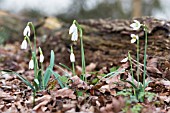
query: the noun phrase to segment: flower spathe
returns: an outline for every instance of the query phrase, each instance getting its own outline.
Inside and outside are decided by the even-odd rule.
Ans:
[[[75,57],[74,53],[71,53],[70,56],[70,60],[71,62],[75,62]]]
[[[21,45],[21,49],[27,49],[27,43],[26,39],[24,39]]]
[[[27,25],[24,30],[23,33],[24,36],[30,36],[30,31],[31,31],[29,26]]]
[[[29,61],[29,69],[33,69],[34,67],[34,63],[32,59]]]
[[[73,41],[77,41],[78,39],[78,31],[77,26],[73,23],[70,28],[69,30],[69,34],[72,34],[71,39]]]
[[[133,21],[135,22],[131,24],[130,27],[132,27],[133,30],[139,30],[142,24],[140,24],[140,22],[136,20]]]
[[[44,61],[44,57],[43,54],[40,54],[40,59],[38,60],[42,63]]]
[[[132,34],[131,35],[131,39],[132,37],[131,42],[131,43],[135,43],[137,39],[138,40],[139,39],[138,35]]]

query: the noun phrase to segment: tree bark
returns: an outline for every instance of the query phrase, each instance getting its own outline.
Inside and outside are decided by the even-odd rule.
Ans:
[[[132,11],[133,15],[131,16],[136,17],[141,17],[142,15],[142,0],[133,0],[133,4],[132,2],[133,6],[132,4],[133,8]]]

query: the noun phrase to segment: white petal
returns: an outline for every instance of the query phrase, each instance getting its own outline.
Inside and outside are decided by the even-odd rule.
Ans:
[[[27,49],[27,41],[25,40],[24,39],[21,45],[21,49]]]
[[[29,69],[33,69],[34,67],[34,63],[32,59],[31,59],[29,63]]]
[[[71,53],[70,56],[70,60],[71,62],[75,62],[75,57],[74,53]]]
[[[130,27],[135,28],[136,27],[136,23],[132,23],[130,26]]]
[[[27,25],[24,30],[23,35],[26,36],[30,36],[30,27]]]
[[[133,37],[137,37],[136,36],[135,34],[131,34],[132,39]]]
[[[140,22],[138,20],[134,20],[134,22],[138,24],[139,26],[140,24]]]
[[[133,21],[135,22],[131,24],[130,27],[132,27],[133,30],[139,30],[141,26],[140,22],[136,20]]]
[[[124,63],[128,61],[128,57],[124,58],[121,62],[122,63]]]
[[[140,39],[139,38],[138,34],[137,36],[136,34],[136,40]]]
[[[132,38],[131,41],[131,43],[135,43],[136,41],[137,40]]]
[[[75,31],[74,31],[71,37],[72,42],[73,41],[77,41],[78,39],[78,34],[77,30]]]
[[[38,84],[39,84],[39,83],[38,79],[34,79],[34,82]]]
[[[139,36],[134,34],[131,34],[131,38],[138,40],[139,38]]]
[[[69,30],[69,34],[71,34],[77,30],[77,28],[75,24],[72,24]]]
[[[44,60],[44,58],[43,54],[40,54],[40,62],[43,62]]]

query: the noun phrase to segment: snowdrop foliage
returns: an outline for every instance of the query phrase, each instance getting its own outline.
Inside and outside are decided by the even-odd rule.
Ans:
[[[32,59],[29,61],[29,69],[33,69],[34,67],[34,63]]]
[[[74,24],[72,24],[69,30],[69,34],[72,34],[71,39],[73,41],[77,41],[78,39],[78,30],[76,25]]]
[[[30,31],[31,31],[29,26],[27,25],[24,30],[23,33],[24,36],[30,36]]]
[[[75,57],[74,53],[71,53],[70,56],[70,60],[71,62],[75,62]]]
[[[26,39],[24,39],[21,45],[21,49],[27,49],[27,43]]]
[[[133,30],[139,30],[142,24],[140,24],[140,22],[136,20],[133,21],[135,22],[131,24],[130,27],[132,27]]]
[[[131,43],[135,43],[137,39],[138,40],[139,39],[138,35],[132,34],[131,35],[131,39],[132,37],[131,42]]]

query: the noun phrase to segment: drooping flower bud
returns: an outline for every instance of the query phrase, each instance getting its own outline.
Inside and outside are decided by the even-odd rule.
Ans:
[[[27,43],[26,39],[24,39],[21,45],[21,49],[27,49]]]
[[[32,59],[29,61],[29,69],[33,69],[34,67],[34,63]]]
[[[24,36],[30,36],[30,30],[31,32],[29,25],[27,25],[24,30],[23,33]]]
[[[73,41],[77,41],[78,39],[78,31],[77,26],[73,23],[70,28],[69,30],[69,34],[72,34],[71,39]]]

